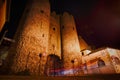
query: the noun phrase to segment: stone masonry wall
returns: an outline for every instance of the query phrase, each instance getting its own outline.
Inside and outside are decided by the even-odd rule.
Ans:
[[[97,50],[97,51],[90,54],[82,57],[82,63],[85,64],[86,62],[87,70],[87,74],[105,74],[116,73],[115,70],[114,66],[113,65],[108,51],[107,48],[102,48],[104,49]],[[104,61],[105,65],[101,67],[98,65],[98,61],[99,59]]]
[[[15,44],[13,44],[8,57],[8,63],[10,67],[11,65],[11,72],[16,73],[22,73],[23,71],[23,74],[27,72],[29,72],[30,75],[44,75],[44,71],[46,60],[47,55],[48,51],[48,45],[49,29],[50,11],[50,5],[48,0],[29,0],[28,4],[26,8],[20,23],[19,26],[17,33],[16,31],[15,40]]]
[[[74,68],[79,66],[81,63],[81,56],[79,43],[77,33],[75,24],[73,16],[65,12],[62,17],[62,21],[61,19],[62,25],[61,27],[62,31],[61,29],[62,35],[62,46],[63,54],[62,52],[63,56],[63,64],[65,69],[69,69],[74,67]]]
[[[57,15],[54,11],[51,15],[50,22],[50,28],[49,33],[50,31],[49,40],[49,54],[54,54],[60,57],[61,57],[61,45],[60,41],[61,43],[60,34],[60,19],[59,15]]]
[[[80,50],[83,50],[88,48],[88,45],[81,36],[77,37],[79,38]]]

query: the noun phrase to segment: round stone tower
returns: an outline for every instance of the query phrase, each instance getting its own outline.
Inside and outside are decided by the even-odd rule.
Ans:
[[[48,0],[27,0],[29,1],[24,12],[23,16],[21,20],[17,31],[15,37],[15,43],[13,44],[8,57],[9,63],[8,63],[10,67],[11,71],[12,72],[18,74],[22,74],[39,75],[44,75],[44,70],[47,57],[48,53],[48,45],[49,33],[50,15],[50,5]]]
[[[61,23],[61,28],[62,38],[61,36],[62,40],[62,49],[63,61],[64,69],[70,69],[74,68],[79,67],[79,66],[81,63],[81,56],[79,42],[77,33],[75,23],[73,16],[69,14],[66,12],[65,12],[62,17],[61,20],[62,25]]]

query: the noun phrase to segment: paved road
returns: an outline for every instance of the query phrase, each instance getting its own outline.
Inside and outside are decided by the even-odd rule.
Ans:
[[[120,80],[120,74],[111,74],[107,75],[88,75],[80,76],[66,77],[61,76],[60,78],[60,76],[58,77],[59,76],[52,77],[38,76],[13,76],[15,75],[11,76],[0,76],[0,80]]]

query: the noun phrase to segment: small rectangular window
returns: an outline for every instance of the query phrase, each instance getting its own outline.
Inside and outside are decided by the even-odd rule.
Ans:
[[[44,34],[42,34],[42,37],[44,37]]]
[[[52,29],[55,31],[55,28]]]
[[[42,13],[44,13],[44,11],[42,10],[39,11]]]
[[[64,26],[62,26],[62,29],[64,29]]]

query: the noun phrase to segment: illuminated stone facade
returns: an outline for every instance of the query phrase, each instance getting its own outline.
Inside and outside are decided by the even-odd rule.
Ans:
[[[48,53],[50,54],[54,54],[60,57],[61,59],[61,42],[60,29],[60,15],[57,15],[54,11],[51,15],[50,22],[49,36],[49,49]]]
[[[78,36],[79,40],[80,50],[84,50],[89,48],[88,44],[86,43],[84,39],[80,36]]]
[[[70,69],[74,67],[74,68],[79,66],[81,60],[81,56],[79,43],[77,34],[75,22],[73,16],[69,14],[66,12],[65,12],[62,17],[61,22],[61,30],[62,36],[61,34],[62,38],[62,50],[63,54],[62,52],[63,56],[63,64],[65,69]]]
[[[29,1],[28,5],[27,5],[23,16],[19,25],[18,31],[16,32],[15,39],[16,43],[12,45],[13,47],[11,48],[10,55],[8,57],[10,63],[8,63],[11,67],[11,71],[15,73],[18,73],[26,71],[30,73],[32,75],[43,75],[44,73],[44,66],[46,63],[46,58],[48,51],[48,43],[49,35],[50,17],[50,5],[48,0],[31,0],[33,1]],[[11,59],[12,57],[13,59],[13,60]]]
[[[111,48],[103,48],[99,49],[87,55],[82,56],[82,60],[83,66],[82,67],[85,75],[86,74],[107,74],[120,73],[120,50],[115,49]]]
[[[73,64],[75,65],[74,67],[79,66],[79,65],[81,62],[81,57],[79,43],[76,28],[73,16],[65,12],[63,15],[57,15],[55,12],[51,13],[50,12],[50,4],[48,0],[30,0],[27,5],[20,22],[19,25],[18,29],[15,35],[15,42],[12,46],[9,52],[10,52],[7,59],[8,65],[6,65],[11,67],[9,68],[11,73],[20,74],[40,75],[48,75],[51,69],[57,69],[61,67],[62,64],[64,68],[67,69],[73,68]],[[52,59],[52,58],[56,58],[57,59]],[[56,60],[57,60],[57,62],[53,61]],[[70,62],[73,61],[74,61],[74,63]],[[63,61],[63,65],[62,63],[61,61]],[[63,27],[64,25],[64,29]],[[58,61],[59,59],[59,63]]]
[[[7,1],[5,0],[0,0],[0,33],[1,31],[3,26],[4,26],[6,19],[6,9]]]
[[[80,36],[78,40],[78,37],[76,27],[74,19],[72,15],[66,12],[62,14],[59,15],[54,12],[52,14],[50,11],[50,5],[49,0],[27,0],[29,1],[27,6],[20,21],[19,26],[14,38],[15,39],[15,43],[11,45],[11,47],[9,51],[9,53],[6,59],[6,66],[5,64],[6,69],[4,70],[10,71],[11,74],[28,75],[56,75],[55,73],[57,73],[57,75],[78,75],[83,74],[102,73],[120,73],[120,51],[118,50],[106,48],[101,50],[97,50],[96,52],[90,52],[92,51],[87,50],[88,46],[85,42]],[[84,52],[84,54],[81,53]],[[100,63],[97,62],[100,61]]]

